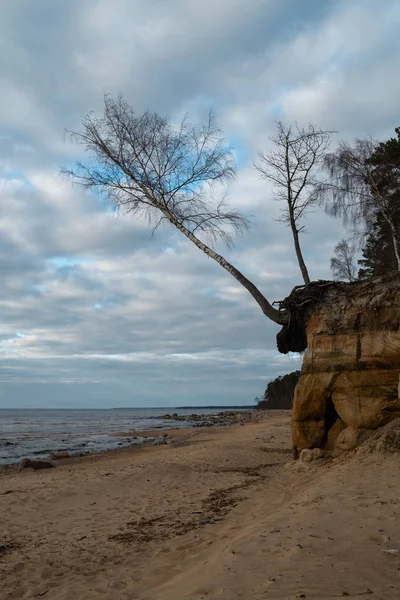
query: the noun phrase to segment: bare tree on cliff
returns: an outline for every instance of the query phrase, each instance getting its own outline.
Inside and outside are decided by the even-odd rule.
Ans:
[[[204,125],[192,125],[186,117],[175,129],[166,118],[148,110],[138,117],[132,109],[121,97],[114,99],[106,96],[104,100],[104,114],[100,119],[91,114],[84,117],[82,123],[83,129],[79,132],[69,132],[74,141],[85,146],[90,158],[84,163],[78,162],[74,170],[64,169],[63,173],[86,188],[99,191],[115,206],[126,213],[138,216],[145,216],[154,223],[154,231],[162,221],[168,221],[209,257],[213,259],[249,291],[265,315],[278,324],[285,324],[286,316],[274,308],[256,286],[222,256],[212,249],[211,244],[220,239],[230,246],[233,234],[248,229],[248,220],[237,211],[229,208],[224,201],[213,202],[213,185],[229,181],[234,177],[235,167],[232,154],[216,124],[212,112]],[[210,246],[203,242],[200,236],[211,241]]]
[[[400,272],[400,233],[397,226],[400,212],[400,130],[396,130],[399,139],[378,144],[371,139],[357,139],[353,145],[346,142],[341,142],[337,150],[333,153],[328,154],[325,159],[325,167],[329,176],[329,180],[319,185],[318,192],[320,198],[325,204],[327,212],[332,215],[342,217],[345,224],[361,227],[361,233],[365,234],[372,230],[378,212],[385,221],[389,229],[397,266]]]
[[[323,162],[326,153],[329,147],[333,131],[319,129],[310,123],[307,129],[296,126],[287,126],[278,121],[276,135],[270,138],[274,145],[273,149],[267,152],[259,152],[259,161],[255,166],[262,177],[273,183],[276,199],[284,202],[286,206],[282,211],[281,221],[287,224],[291,229],[297,258],[305,285],[310,283],[309,273],[302,253],[299,236],[305,226],[299,224],[309,209],[317,204],[318,200],[314,193],[317,182],[317,173]]]

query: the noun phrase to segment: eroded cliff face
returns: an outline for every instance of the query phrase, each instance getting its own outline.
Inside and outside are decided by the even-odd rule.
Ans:
[[[400,416],[399,378],[400,374],[400,275],[366,282],[349,284],[339,283],[311,284],[314,288],[298,299],[298,304],[306,307],[300,316],[306,325],[307,346],[300,377],[295,393],[292,422],[293,445],[298,450],[315,447],[342,450],[355,447],[375,429]]]

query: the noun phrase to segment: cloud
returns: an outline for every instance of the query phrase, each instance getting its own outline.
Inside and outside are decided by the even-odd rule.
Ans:
[[[251,167],[259,148],[267,148],[276,118],[337,128],[343,138],[368,133],[386,137],[398,123],[399,5],[395,0],[387,0],[384,11],[379,0],[280,2],[273,0],[202,2],[147,0],[71,0],[67,3],[22,0],[3,3],[1,24],[2,53],[0,112],[0,377],[0,406],[153,406],[198,403],[246,403],[262,392],[269,379],[298,367],[301,358],[279,356],[274,343],[278,328],[266,319],[248,293],[214,262],[208,259],[177,232],[162,224],[153,238],[148,222],[118,215],[99,198],[85,193],[58,175],[60,165],[68,166],[83,153],[64,136],[64,129],[77,129],[84,113],[101,110],[104,92],[121,93],[139,112],[149,106],[177,121],[188,110],[196,120],[213,104],[230,143],[234,145],[239,162],[238,178],[230,190],[230,201],[252,217],[252,233],[239,239],[234,250],[219,249],[272,300],[281,300],[300,279],[288,228],[278,222],[279,208],[272,191]],[[328,278],[332,249],[343,235],[342,225],[316,209],[307,219],[303,240],[305,257],[313,278]]]

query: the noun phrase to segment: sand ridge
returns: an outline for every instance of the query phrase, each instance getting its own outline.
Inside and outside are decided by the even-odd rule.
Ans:
[[[185,600],[295,598],[331,599],[345,596],[386,600],[400,598],[400,539],[398,458],[373,455],[307,465],[292,462],[289,415],[278,416],[240,426],[185,430],[169,433],[172,443],[165,446],[138,448],[70,461],[61,461],[55,470],[0,474],[0,597],[5,600],[44,597],[49,600]]]

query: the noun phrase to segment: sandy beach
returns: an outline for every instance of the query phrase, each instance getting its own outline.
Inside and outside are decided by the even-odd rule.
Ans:
[[[47,600],[137,600],[290,599],[301,598],[328,599],[347,597],[387,600],[400,598],[400,513],[398,457],[384,455],[355,453],[332,461],[318,461],[308,464],[292,461],[289,414],[280,414],[250,423],[225,427],[168,431],[168,445],[132,449],[58,462],[57,467],[44,471],[0,474],[0,584],[2,600],[43,597]]]

